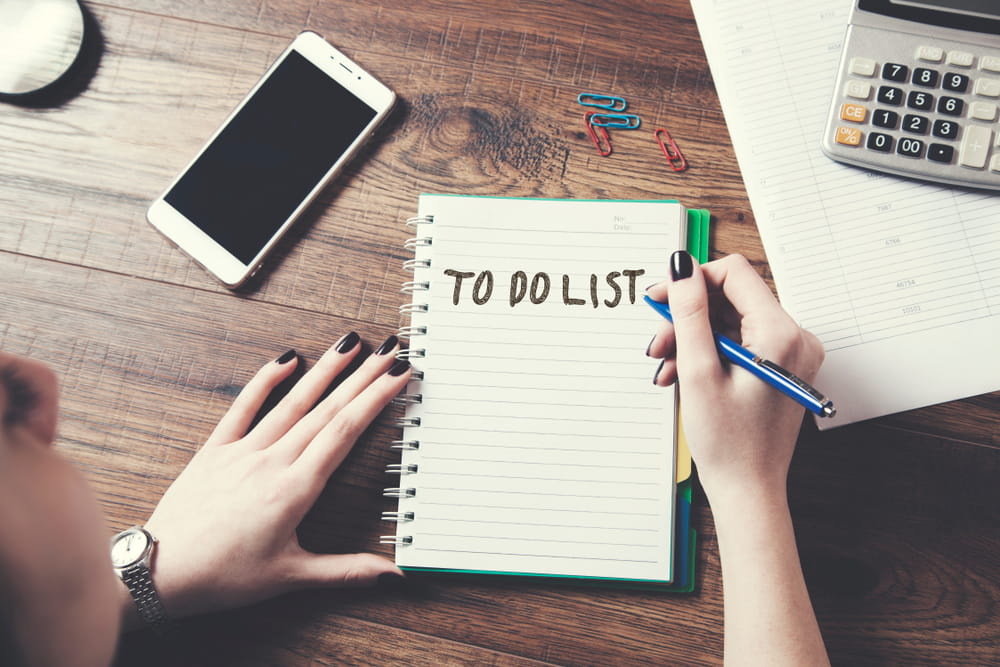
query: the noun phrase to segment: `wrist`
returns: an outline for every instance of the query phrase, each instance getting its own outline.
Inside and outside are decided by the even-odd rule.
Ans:
[[[749,514],[758,515],[771,515],[776,512],[789,513],[787,497],[786,480],[785,475],[773,475],[769,477],[749,478],[744,475],[735,479],[717,478],[701,479],[702,484],[717,524],[731,516],[744,517]]]

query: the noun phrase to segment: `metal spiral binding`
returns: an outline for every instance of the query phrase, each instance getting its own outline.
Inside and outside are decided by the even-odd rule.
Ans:
[[[386,465],[385,474],[404,476],[417,474],[419,467],[417,463],[395,463]],[[385,487],[383,496],[402,500],[416,497],[416,487]],[[415,258],[403,262],[403,269],[417,276],[417,272],[431,268],[431,258]],[[413,280],[403,283],[400,291],[405,294],[413,294],[431,290],[430,282],[426,280]],[[382,512],[382,520],[398,523],[414,522],[415,514],[411,511]],[[411,325],[398,328],[397,337],[406,339],[427,334],[427,326]],[[402,547],[413,543],[413,535],[390,535],[380,537],[380,543]],[[422,393],[404,393],[394,398],[392,403],[408,406],[422,403],[423,397]],[[419,236],[406,240],[403,247],[412,251],[432,245],[432,238],[428,236]],[[403,452],[419,450],[420,441],[402,439],[391,442],[390,448]],[[428,312],[428,303],[411,303],[400,306],[399,315],[411,315]],[[421,417],[403,417],[395,419],[395,426],[402,428],[412,428],[421,426]],[[398,359],[425,358],[425,349],[405,349],[395,354]],[[433,216],[426,215],[411,218],[406,221],[407,226],[415,228],[423,224],[433,224]],[[423,371],[413,368],[411,377],[412,381],[424,380]]]
[[[414,394],[408,394],[402,394],[393,398],[390,402],[396,405],[412,405],[421,404],[422,402],[423,395],[418,393]]]
[[[431,268],[431,259],[410,259],[405,261],[402,266],[404,270],[412,272],[416,271],[418,269],[424,269]]]
[[[410,227],[416,227],[421,224],[433,224],[434,220],[434,215],[424,215],[422,216],[415,216],[407,219],[405,224]]]
[[[383,490],[383,497],[400,498],[411,498],[416,496],[416,489],[411,487],[407,488],[401,487],[390,487]]]
[[[402,338],[409,338],[413,336],[423,335],[427,334],[427,326],[405,326],[407,327],[402,327],[397,330],[397,337]]]
[[[419,449],[420,443],[416,440],[395,440],[390,443],[390,449],[394,449],[402,451],[414,451]]]
[[[399,313],[402,315],[417,313],[425,313],[429,311],[429,304],[418,304],[410,303],[408,304],[404,304],[399,307]]]
[[[406,240],[404,243],[404,248],[408,250],[414,250],[419,247],[424,247],[432,245],[432,237],[415,237]]]
[[[407,281],[402,284],[400,291],[403,293],[407,293],[411,294],[417,291],[428,291],[430,288],[430,283],[427,281]]]

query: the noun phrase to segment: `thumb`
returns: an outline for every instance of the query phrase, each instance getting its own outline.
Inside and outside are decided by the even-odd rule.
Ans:
[[[368,553],[344,554],[316,554],[304,552],[297,568],[299,581],[303,586],[318,587],[353,588],[372,586],[376,584],[380,575],[388,573],[403,576],[402,572],[388,558]]]
[[[709,316],[708,295],[704,276],[700,267],[688,252],[681,250],[672,254],[670,261],[671,280],[668,287],[668,298],[672,314],[677,353],[676,357],[678,381],[683,382],[686,377],[710,381],[722,374],[722,365],[716,347]]]

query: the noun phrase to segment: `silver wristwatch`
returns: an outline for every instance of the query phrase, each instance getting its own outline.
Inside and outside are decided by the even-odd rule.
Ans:
[[[149,565],[157,541],[148,531],[141,527],[133,527],[114,536],[111,541],[111,558],[113,567],[128,589],[135,604],[140,618],[156,632],[164,632],[168,625],[168,619],[152,579]]]

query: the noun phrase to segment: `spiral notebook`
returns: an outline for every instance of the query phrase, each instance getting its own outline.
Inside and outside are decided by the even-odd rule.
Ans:
[[[687,524],[690,495],[678,494],[676,401],[673,389],[655,388],[650,381],[655,365],[642,353],[659,321],[640,299],[645,286],[663,278],[669,253],[686,245],[689,216],[707,223],[706,211],[690,212],[677,201],[557,200],[424,194],[419,198],[418,215],[407,222],[418,231],[405,245],[415,253],[406,263],[414,278],[402,287],[413,299],[401,309],[412,321],[399,332],[411,340],[401,356],[411,359],[416,375],[401,400],[407,404],[400,440],[392,443],[403,455],[386,471],[400,480],[384,494],[398,499],[398,509],[382,514],[398,528],[383,540],[396,544],[396,563],[403,569],[579,578],[676,585],[678,569],[686,573],[692,544]]]

